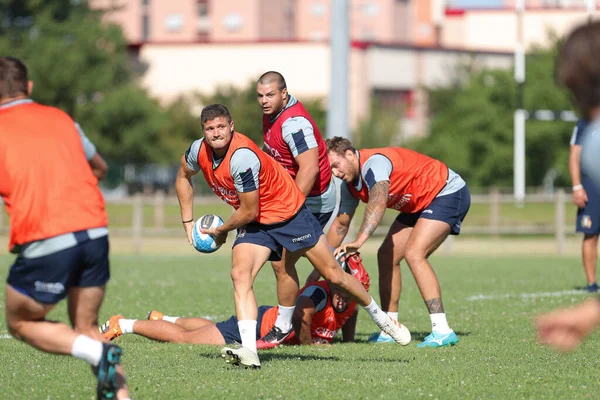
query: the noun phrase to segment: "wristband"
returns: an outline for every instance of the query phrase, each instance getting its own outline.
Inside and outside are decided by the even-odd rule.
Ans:
[[[186,221],[182,221],[183,224],[195,221],[192,219],[194,218],[191,219]]]
[[[583,189],[583,185],[581,184],[577,184],[579,185],[574,185],[572,188],[573,191],[575,191]]]

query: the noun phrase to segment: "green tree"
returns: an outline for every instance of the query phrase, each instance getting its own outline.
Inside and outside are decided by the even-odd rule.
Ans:
[[[0,0],[0,7],[3,23],[0,28],[0,54],[13,56],[22,59],[29,68],[31,78],[35,83],[32,97],[41,103],[59,107],[71,115],[82,127],[105,157],[119,163],[176,163],[182,151],[182,136],[188,139],[190,135],[169,120],[169,116],[182,113],[179,103],[165,111],[161,109],[160,105],[136,84],[136,76],[130,64],[127,43],[119,26],[101,22],[101,12],[90,10],[85,1],[61,0]]]
[[[205,105],[216,103],[220,103],[226,105],[230,111],[234,120],[236,131],[243,133],[248,136],[255,142],[261,144],[263,139],[262,126],[262,111],[257,101],[256,90],[256,82],[252,81],[244,88],[239,88],[232,86],[224,86],[217,88],[216,92],[209,95],[201,93],[198,97],[201,103]],[[320,99],[297,99],[300,100],[311,116],[325,138],[326,112]],[[293,95],[293,91],[289,92]]]
[[[371,104],[369,115],[359,121],[353,133],[353,144],[357,149],[368,148],[378,148],[392,146],[397,144],[396,138],[398,138],[400,121],[398,118],[398,113],[386,110],[381,106],[380,102],[375,100]]]
[[[455,81],[450,87],[429,89],[431,112],[431,136],[412,144],[416,149],[441,160],[462,175],[472,187],[495,186],[511,187],[513,182],[513,115],[516,105],[516,88],[512,70],[478,70],[473,63],[459,68]],[[540,186],[546,173],[553,168],[558,172],[558,184],[568,183],[568,167],[565,161],[568,153],[568,140],[574,123],[529,121],[526,124],[526,182],[528,186]],[[557,87],[554,81],[554,61],[557,49],[556,45],[549,49],[534,48],[527,56],[527,71],[524,101],[526,109],[570,110],[571,106],[564,90]]]

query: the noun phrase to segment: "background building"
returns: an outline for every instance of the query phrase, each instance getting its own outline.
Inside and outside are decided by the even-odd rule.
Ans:
[[[246,85],[267,70],[279,70],[288,79],[291,92],[300,98],[311,97],[327,99],[331,84],[329,35],[331,0],[182,0],[174,1],[144,0],[91,0],[92,6],[106,10],[106,19],[121,25],[133,51],[147,67],[142,84],[163,102],[194,92],[212,93],[219,85]],[[349,102],[352,127],[369,112],[371,102],[378,98],[389,110],[396,110],[402,119],[402,133],[409,136],[427,134],[427,101],[424,86],[447,84],[453,77],[452,70],[465,59],[474,60],[483,67],[512,67],[514,49],[517,38],[517,19],[514,0],[492,1],[464,0],[348,0],[351,41]],[[549,46],[551,32],[560,35],[589,17],[586,0],[527,0],[524,18],[523,38],[526,46]]]

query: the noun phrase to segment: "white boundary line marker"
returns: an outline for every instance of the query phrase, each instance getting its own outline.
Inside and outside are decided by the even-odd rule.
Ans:
[[[586,295],[590,294],[583,290],[563,290],[565,291],[548,292],[526,293],[520,293],[489,295],[480,294],[467,297],[466,300],[469,301],[495,300],[512,298],[527,299],[537,298],[552,297],[558,297],[574,295]]]

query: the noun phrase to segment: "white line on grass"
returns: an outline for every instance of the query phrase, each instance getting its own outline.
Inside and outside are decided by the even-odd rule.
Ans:
[[[0,334],[0,340],[3,339],[12,339],[13,337],[11,335],[7,334]]]
[[[575,295],[587,295],[588,293],[584,291],[580,290],[563,290],[565,291],[548,292],[526,293],[501,294],[495,295],[487,295],[481,294],[467,297],[466,300],[469,301],[495,300],[502,299],[512,298],[529,299],[534,298],[553,297],[557,297]]]

